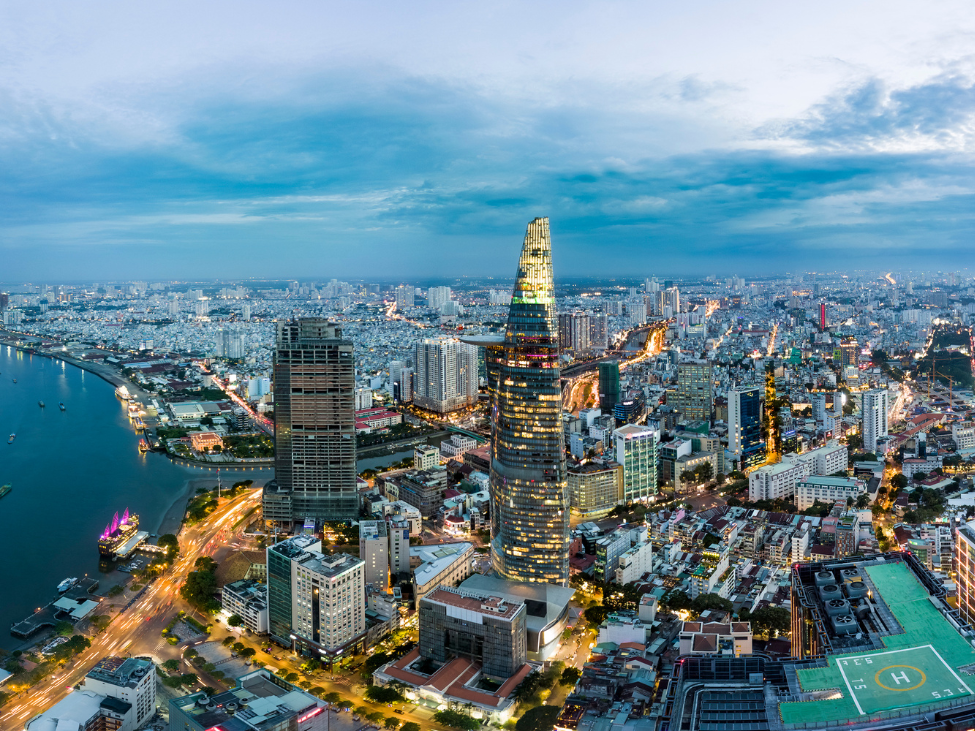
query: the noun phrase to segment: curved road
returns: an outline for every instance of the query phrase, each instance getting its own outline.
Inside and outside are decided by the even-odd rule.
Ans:
[[[67,664],[64,668],[0,708],[0,729],[21,728],[31,718],[41,713],[66,696],[94,665],[105,656],[130,652],[134,655],[151,652],[162,642],[161,631],[167,623],[174,600],[178,598],[178,591],[198,557],[211,554],[224,543],[233,525],[252,505],[260,500],[261,488],[242,494],[218,507],[207,519],[184,530],[180,536],[181,554],[171,569],[155,580],[133,604],[115,617],[107,629],[93,639],[91,647]]]

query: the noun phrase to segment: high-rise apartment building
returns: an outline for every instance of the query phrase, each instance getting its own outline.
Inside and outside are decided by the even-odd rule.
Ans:
[[[566,585],[569,575],[569,504],[562,419],[558,336],[554,292],[551,243],[548,218],[535,218],[528,226],[519,262],[514,293],[510,306],[494,407],[492,455],[490,475],[493,566],[506,579]]]
[[[683,419],[699,421],[704,420],[710,420],[713,401],[713,383],[711,362],[705,360],[682,361],[678,366],[678,382],[677,407]]]
[[[570,351],[577,355],[588,352],[590,348],[590,327],[589,314],[582,312],[560,313],[558,317],[559,327],[559,338],[560,348],[564,351]]]
[[[601,411],[606,414],[612,414],[616,404],[621,401],[620,377],[620,370],[618,361],[607,361],[599,364],[598,368],[599,374],[598,379],[599,406]]]
[[[243,334],[238,328],[224,327],[218,331],[217,346],[217,353],[218,357],[234,359],[242,359],[246,356],[245,349],[245,342]]]
[[[476,347],[453,339],[438,340],[426,339],[415,345],[415,360],[416,368],[413,393],[413,402],[420,407],[443,413],[473,405],[478,398],[478,355]]]
[[[323,319],[309,318],[278,323],[273,385],[275,412],[275,479],[270,490],[265,488],[265,504],[270,498],[275,504],[273,513],[279,516],[286,502],[290,501],[291,521],[296,522],[311,519],[318,521],[356,520],[358,516],[354,398],[355,387],[353,345],[351,340],[344,339],[338,326]]]
[[[364,562],[364,579],[365,585],[384,593],[389,587],[389,545],[387,524],[385,520],[359,521],[359,556]]]
[[[630,424],[615,430],[613,434],[614,458],[623,468],[623,481],[622,498],[625,502],[638,501],[645,502],[657,494],[658,488],[657,459],[657,432],[649,427]]]
[[[609,346],[609,341],[608,337],[609,333],[608,315],[605,313],[589,313],[589,344],[592,349],[597,350],[606,350]]]
[[[729,448],[739,463],[739,468],[744,471],[760,466],[766,461],[766,446],[762,433],[762,390],[757,386],[743,386],[730,389],[728,393],[729,437]]]
[[[272,639],[286,646],[296,647],[325,660],[330,660],[360,646],[365,634],[365,562],[359,558],[346,554],[322,555],[320,541],[309,535],[300,535],[267,548],[269,629]]]
[[[888,435],[888,414],[889,404],[888,391],[884,389],[874,389],[862,393],[862,436],[864,450],[870,452],[877,452],[879,442],[882,445]]]
[[[452,292],[450,287],[446,286],[442,287],[429,287],[427,295],[427,304],[430,308],[439,310],[441,307],[452,299]]]
[[[401,311],[413,307],[415,299],[415,288],[411,285],[399,285],[395,291],[396,309]]]

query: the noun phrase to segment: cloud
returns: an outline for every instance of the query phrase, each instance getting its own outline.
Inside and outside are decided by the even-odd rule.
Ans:
[[[722,97],[744,93],[742,87],[693,75],[630,86],[563,79],[558,95],[503,95],[477,84],[356,67],[322,73],[286,74],[275,88],[263,76],[251,86],[218,85],[226,71],[203,74],[199,86],[163,85],[113,92],[124,104],[101,98],[77,107],[8,91],[0,134],[0,245],[6,278],[35,277],[60,267],[76,276],[145,276],[146,254],[159,275],[247,276],[256,273],[392,277],[460,274],[465,271],[508,275],[526,222],[538,214],[551,216],[560,275],[635,272],[707,273],[821,266],[826,253],[836,265],[873,262],[885,250],[929,264],[970,255],[975,191],[970,155],[973,81],[956,67],[907,86],[869,79],[824,99],[796,119],[741,129],[700,109],[719,110]]]
[[[967,74],[951,70],[916,85],[896,89],[878,78],[872,78],[841,94],[836,95],[814,106],[805,118],[782,125],[780,134],[785,137],[801,140],[821,148],[911,152],[937,150],[972,151],[975,144],[975,81]]]

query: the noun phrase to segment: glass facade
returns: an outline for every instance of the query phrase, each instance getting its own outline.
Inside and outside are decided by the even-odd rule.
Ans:
[[[569,501],[562,422],[558,332],[554,294],[549,219],[537,218],[528,225],[511,302],[495,394],[491,473],[492,521],[492,555],[495,572],[506,579],[566,585],[569,575]]]
[[[762,391],[756,386],[733,389],[729,392],[729,442],[732,450],[739,459],[739,468],[746,471],[763,465],[766,461],[766,445],[762,431],[763,408],[762,403]]]
[[[615,405],[620,402],[620,370],[618,361],[609,361],[598,364],[599,378],[599,405],[603,414],[613,414]]]

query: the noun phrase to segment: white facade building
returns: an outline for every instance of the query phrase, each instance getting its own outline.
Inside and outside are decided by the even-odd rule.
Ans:
[[[68,695],[59,702],[28,721],[23,727],[32,731],[59,731],[79,729],[109,728],[118,731],[134,731],[141,726],[155,713],[156,681],[155,664],[147,657],[124,658],[111,656],[102,659],[83,679],[81,689]]]
[[[878,441],[888,436],[888,412],[889,406],[888,393],[886,389],[875,389],[862,393],[862,430],[863,446],[866,451],[875,453],[878,448]]]
[[[796,502],[798,510],[802,511],[810,507],[818,500],[823,503],[831,504],[837,501],[845,502],[852,497],[855,501],[860,493],[866,492],[866,484],[862,481],[850,478],[822,476],[810,476],[798,484],[796,491]]]
[[[645,574],[653,571],[654,548],[651,542],[642,542],[630,548],[619,557],[615,577],[617,583],[625,584],[637,581]]]
[[[798,482],[808,474],[806,464],[798,461],[784,460],[780,463],[760,467],[749,474],[749,501],[785,499],[790,498],[795,494],[795,489]]]
[[[427,339],[415,345],[415,372],[413,394],[413,402],[420,407],[443,413],[473,405],[477,401],[479,384],[477,347],[452,339],[437,340]]]
[[[414,461],[413,468],[419,470],[428,470],[440,465],[440,451],[435,447],[425,444],[421,444],[414,447]]]
[[[231,615],[238,615],[243,622],[244,627],[257,634],[266,634],[268,630],[268,619],[267,586],[257,581],[244,579],[224,585],[221,594],[221,604],[224,611]]]

